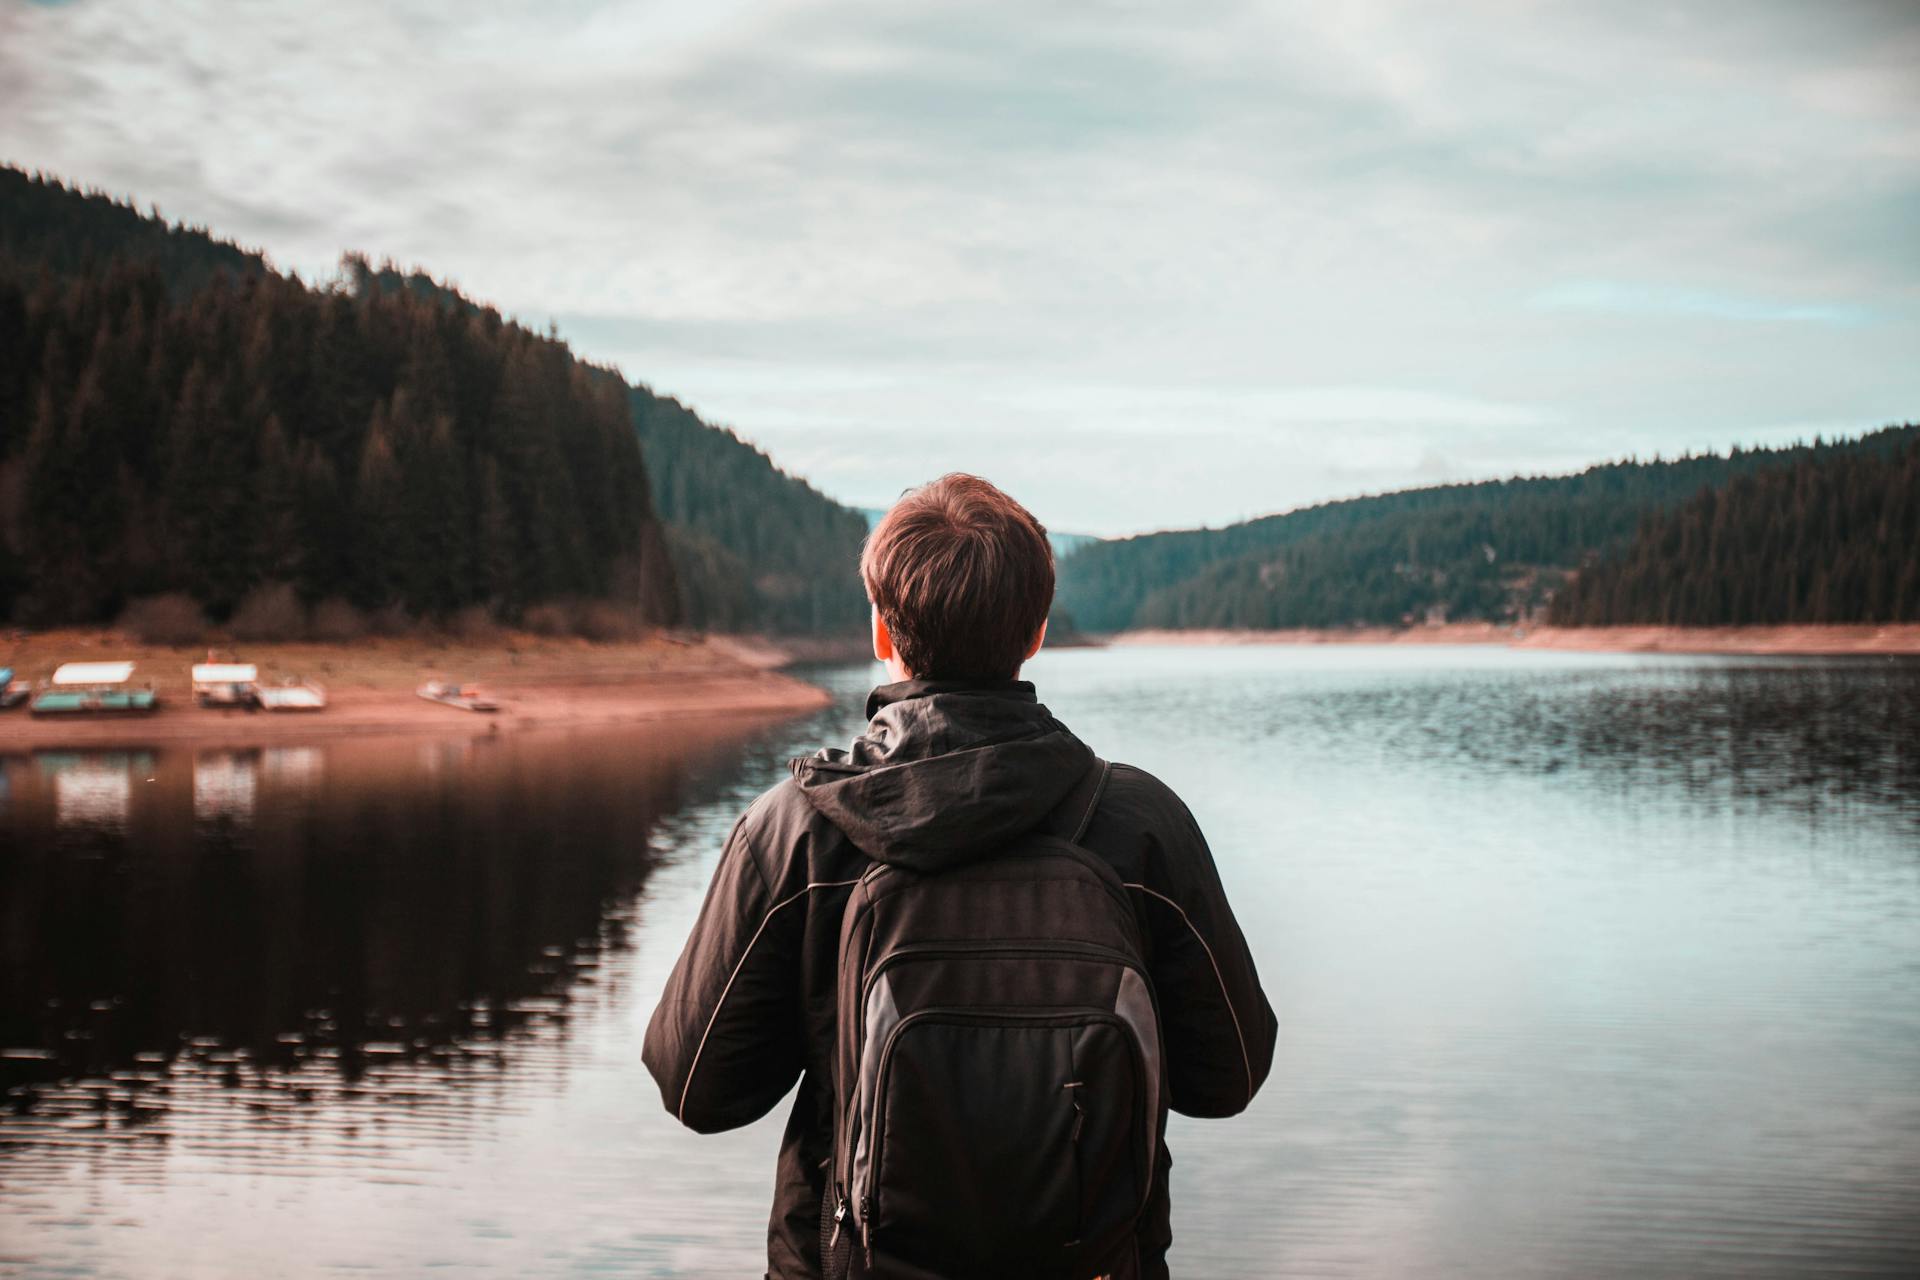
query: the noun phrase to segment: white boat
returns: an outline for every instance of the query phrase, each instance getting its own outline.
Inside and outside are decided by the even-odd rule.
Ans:
[[[194,665],[191,669],[193,693],[200,705],[207,707],[250,706],[254,703],[258,674],[254,664],[206,662]]]
[[[151,686],[136,688],[130,684],[135,665],[132,661],[66,663],[58,667],[48,683],[33,698],[28,710],[36,715],[83,714],[142,714],[157,709],[158,698]]]
[[[260,685],[255,688],[254,696],[262,709],[272,711],[319,711],[327,706],[327,696],[323,687],[316,683],[295,678],[286,680],[277,685]]]

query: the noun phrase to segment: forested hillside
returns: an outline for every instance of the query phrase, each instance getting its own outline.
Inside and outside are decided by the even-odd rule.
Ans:
[[[130,204],[68,186],[52,177],[31,176],[16,167],[0,165],[0,260],[29,271],[39,266],[56,275],[88,274],[103,268],[110,259],[135,260],[156,268],[173,296],[184,297],[221,274],[235,279],[272,272],[262,255],[216,238],[205,228],[171,225],[161,218],[159,209],[144,215]]]
[[[1643,516],[1680,503],[1703,489],[1768,466],[1847,454],[1882,455],[1904,447],[1917,429],[1904,426],[1846,442],[1597,466],[1574,476],[1513,479],[1436,487],[1331,503],[1213,530],[1180,531],[1097,543],[1062,561],[1060,602],[1088,631],[1107,632],[1133,627],[1250,628],[1392,625],[1431,618],[1513,620],[1542,607],[1570,570],[1627,542]]]
[[[1560,625],[1656,624],[1696,626],[1768,624],[1920,622],[1920,438],[1909,428],[1899,449],[1830,451],[1736,477],[1722,488],[1704,490],[1676,508],[1650,515],[1623,551],[1583,573],[1554,601],[1551,620]]]
[[[731,433],[432,280],[348,257],[340,282],[318,289],[275,271],[260,255],[99,196],[0,167],[0,617],[35,624],[109,620],[135,600],[172,596],[212,619],[343,613],[387,620],[586,618],[792,633],[856,631],[866,609],[855,567],[868,516],[833,502]],[[1914,456],[1920,429],[1909,425],[1842,442],[1598,466],[1576,475],[1442,486],[1325,504],[1230,526],[1091,543],[1061,558],[1056,629],[1316,627],[1538,616],[1551,599],[1557,620],[1699,622],[1876,620],[1914,617]]]
[[[1082,548],[1100,542],[1100,538],[1094,535],[1058,531],[1048,527],[1047,538],[1057,561]],[[863,517],[867,530],[877,526],[886,513],[887,508],[857,508],[858,513]]]
[[[509,621],[604,602],[643,620],[774,632],[857,629],[864,602],[852,567],[864,526],[859,516],[776,469],[766,456],[684,408],[575,358],[563,343],[520,327],[420,273],[403,273],[349,256],[339,285],[316,290],[274,271],[260,255],[142,214],[128,204],[0,167],[0,616],[39,623],[106,620],[135,598],[185,592],[215,619],[293,593],[303,610],[324,603],[404,621],[479,609]]]
[[[777,467],[766,454],[726,430],[709,425],[678,401],[637,386],[631,393],[632,413],[648,458],[656,510],[667,523],[689,624],[714,629],[796,633],[861,632],[867,605],[856,567],[867,525],[859,512],[837,503]]]
[[[684,624],[702,629],[800,634],[859,633],[865,618],[866,600],[857,575],[857,560],[866,525],[858,512],[839,504],[782,470],[763,452],[729,431],[707,423],[678,400],[622,383],[647,462],[653,511],[664,524],[679,590],[679,611]],[[351,258],[347,266],[360,288],[402,293],[471,308],[470,304],[422,274],[372,268]]]
[[[455,309],[416,295],[344,287],[317,291],[195,231],[157,232],[130,210],[94,196],[7,175],[0,217],[9,254],[0,260],[0,520],[8,557],[1,605],[10,616],[38,624],[108,620],[133,598],[184,594],[217,621],[240,609],[340,604],[389,619],[444,618],[476,605],[509,620],[544,602],[603,601],[641,621],[671,621],[676,598],[663,535],[650,514],[646,474],[619,382],[575,359],[565,346],[470,305]],[[129,232],[117,251],[107,230],[118,226]]]

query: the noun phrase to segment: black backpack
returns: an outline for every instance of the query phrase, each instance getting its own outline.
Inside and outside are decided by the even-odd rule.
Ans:
[[[997,854],[933,875],[875,863],[852,890],[843,917],[839,951],[834,1152],[822,1210],[823,1265],[828,1275],[950,1280],[977,1277],[1088,1280],[1121,1264],[1150,1191],[1168,1107],[1160,1028],[1134,905],[1114,869],[1079,844],[1105,786],[1109,765],[1100,760],[1043,827]]]

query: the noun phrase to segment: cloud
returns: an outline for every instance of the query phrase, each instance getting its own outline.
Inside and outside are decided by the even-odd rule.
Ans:
[[[949,463],[1023,476],[1044,519],[1102,530],[1206,520],[1374,487],[1759,438],[1805,423],[1878,424],[1920,404],[1920,243],[1910,233],[1920,205],[1920,20],[1900,5],[1542,6],[1388,3],[1053,7],[984,0],[971,3],[337,4],[256,9],[89,0],[56,9],[0,9],[0,155],[157,202],[315,275],[350,247],[421,264],[538,325],[553,316],[581,350],[727,421],[838,496],[871,503]]]
[[[1533,295],[1532,302],[1540,307],[1586,309],[1644,315],[1694,316],[1744,321],[1806,323],[1850,327],[1870,322],[1870,314],[1862,308],[1803,303],[1787,303],[1734,296],[1705,291],[1601,281],[1574,281],[1552,287]]]

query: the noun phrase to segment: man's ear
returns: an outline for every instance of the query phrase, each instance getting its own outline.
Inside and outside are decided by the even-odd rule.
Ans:
[[[894,658],[894,646],[890,632],[876,605],[870,607],[871,623],[871,641],[873,654],[876,660],[886,664]]]
[[[1038,633],[1027,653],[1026,658],[1031,660],[1040,650],[1044,644],[1047,631],[1047,621],[1043,620]]]

